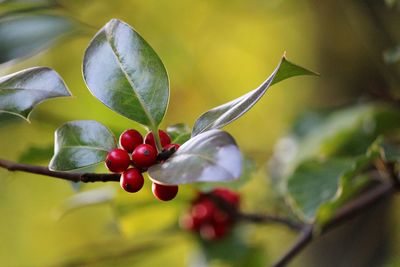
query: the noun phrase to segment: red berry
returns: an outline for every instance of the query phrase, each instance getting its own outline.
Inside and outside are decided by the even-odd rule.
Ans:
[[[141,134],[136,130],[132,129],[128,129],[121,134],[119,140],[120,146],[125,150],[130,153],[132,153],[135,148],[139,145],[143,143],[143,138]]]
[[[181,146],[178,144],[168,144],[164,146],[163,147],[164,150],[169,150],[173,148],[174,148],[176,152],[179,148]]]
[[[228,231],[228,226],[225,224],[217,224],[213,223],[215,224],[206,224],[201,226],[200,230],[200,234],[203,239],[210,240],[216,240],[220,239],[225,236]]]
[[[176,185],[164,185],[158,184],[153,182],[152,187],[152,191],[154,196],[158,199],[162,201],[168,201],[174,199],[178,192],[178,186]]]
[[[240,199],[240,195],[237,193],[225,188],[215,188],[211,193],[216,196],[217,196],[221,198],[232,205],[236,207],[240,206],[239,205]]]
[[[129,167],[130,163],[131,162],[130,157],[127,151],[120,149],[114,149],[108,153],[105,163],[107,167],[111,172],[120,173],[125,171]]]
[[[142,168],[147,168],[154,164],[156,161],[157,156],[157,152],[155,148],[150,145],[146,144],[141,144],[135,148],[132,154],[132,162],[133,162],[135,166]]]
[[[181,227],[181,228],[192,231],[197,231],[200,229],[201,223],[199,220],[188,214],[184,214],[180,219],[179,223]]]
[[[171,140],[168,134],[165,132],[161,130],[158,131],[159,135],[162,148],[163,147],[171,143]],[[148,132],[145,137],[145,143],[154,146],[152,147],[156,147],[156,146],[153,134],[152,132]]]
[[[134,168],[130,168],[123,172],[123,173],[120,180],[120,184],[123,189],[128,192],[132,193],[137,192],[143,187],[144,181],[143,175],[141,173],[138,169]]]
[[[205,199],[193,205],[191,210],[191,214],[193,218],[197,219],[203,223],[211,221],[213,218],[213,216],[216,211],[216,207],[213,201],[212,201],[208,199]]]

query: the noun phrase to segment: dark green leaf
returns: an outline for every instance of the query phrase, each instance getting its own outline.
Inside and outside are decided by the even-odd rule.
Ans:
[[[108,128],[96,121],[73,121],[64,124],[55,131],[55,140],[54,155],[49,165],[49,169],[56,171],[68,171],[81,168],[99,163],[104,161],[109,151],[117,147],[116,141],[114,136]]]
[[[400,45],[390,49],[384,51],[383,56],[384,61],[388,64],[392,64],[396,63],[400,61]]]
[[[181,184],[199,182],[220,182],[233,180],[240,177],[242,170],[242,156],[233,138],[226,132],[218,130],[213,130],[201,134],[191,139],[181,146],[178,151],[174,154],[165,162],[154,166],[149,169],[149,174],[153,180],[166,184]]]
[[[276,83],[291,77],[301,75],[317,75],[317,74],[292,63],[288,61],[284,55],[283,57],[271,75],[256,89],[234,100],[212,109],[202,114],[196,121],[192,131],[192,137],[200,133],[213,129],[219,129],[239,118],[258,102],[258,101],[265,93],[270,86]]]
[[[191,135],[191,130],[188,125],[183,123],[179,123],[174,125],[168,126],[166,130],[170,137],[171,137],[172,143],[179,144],[181,145],[190,139]]]
[[[306,161],[299,165],[294,172],[288,179],[287,188],[291,205],[298,215],[303,219],[307,221],[313,221],[319,211],[323,206],[321,213],[321,221],[331,217],[336,209],[355,193],[359,191],[368,181],[364,175],[357,176],[358,173],[373,160],[379,156],[380,150],[380,139],[375,141],[365,155],[352,158],[332,158],[324,160],[312,160]]]
[[[393,162],[399,162],[400,164],[400,146],[388,142],[381,145],[384,153],[384,158],[386,161]]]
[[[0,78],[0,112],[5,112],[20,116],[29,121],[29,115],[35,106],[41,102],[47,99],[71,95],[61,77],[52,69],[44,67],[37,67],[28,69],[15,73]]]
[[[63,35],[72,31],[74,26],[72,21],[67,17],[51,15],[36,14],[34,15],[24,15],[8,17],[0,19],[0,64],[15,59],[33,55],[46,48],[52,44]]]
[[[115,19],[113,19],[104,26],[96,35],[91,42],[85,53],[83,68],[84,78],[89,89],[95,97],[108,107],[126,117],[154,129],[157,127],[163,118],[167,108],[169,97],[169,83],[166,70],[162,62],[156,53],[144,39],[133,29],[125,23]]]

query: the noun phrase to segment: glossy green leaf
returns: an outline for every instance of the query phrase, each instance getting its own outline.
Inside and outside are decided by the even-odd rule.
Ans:
[[[190,127],[187,124],[181,123],[173,125],[167,127],[166,130],[166,131],[169,135],[171,138],[171,143],[179,144],[181,145],[190,139],[191,135],[191,131]]]
[[[37,67],[20,71],[0,78],[0,112],[5,112],[20,116],[29,121],[29,115],[35,106],[41,102],[47,99],[71,95],[61,77],[52,69],[44,67]]]
[[[287,60],[284,55],[278,65],[273,72],[259,87],[248,93],[234,100],[212,109],[202,114],[196,121],[192,131],[192,137],[200,133],[213,129],[219,129],[239,118],[258,102],[270,86],[281,81],[294,76],[305,75],[317,75],[317,74],[304,68],[294,64]]]
[[[167,72],[162,62],[156,53],[150,46],[135,30],[125,23],[114,18],[104,26],[95,36],[91,42],[85,53],[83,67],[83,73],[86,84],[92,94],[108,107],[126,117],[151,128],[155,129],[162,120],[167,108],[169,97],[169,84]]]
[[[201,134],[191,139],[184,144],[165,162],[151,167],[148,171],[152,179],[163,184],[181,184],[199,182],[220,182],[233,180],[239,178],[242,172],[242,157],[233,137],[224,131],[217,130],[213,130]]]
[[[55,140],[54,155],[49,165],[49,169],[56,171],[68,171],[81,168],[99,163],[104,161],[109,151],[117,147],[116,139],[110,130],[103,125],[95,121],[84,120],[80,121],[74,121],[66,123],[57,129],[55,133]]]
[[[361,189],[368,181],[364,175],[358,176],[358,172],[368,165],[371,161],[379,156],[379,140],[372,144],[369,150],[363,155],[351,158],[331,158],[323,160],[308,160],[299,165],[294,172],[288,179],[287,189],[289,201],[297,214],[303,219],[310,222],[314,220],[319,212],[321,215],[321,222],[329,218],[333,215],[335,210],[349,198]]]
[[[33,55],[37,53],[51,45],[61,37],[71,32],[74,28],[73,22],[68,17],[61,16],[38,14],[25,15],[13,16],[7,16],[1,19],[0,20],[0,64],[8,61]]]

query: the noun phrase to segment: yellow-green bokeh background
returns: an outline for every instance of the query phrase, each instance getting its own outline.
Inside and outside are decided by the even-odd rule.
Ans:
[[[167,114],[162,126],[183,122],[192,126],[197,116],[208,109],[237,97],[258,86],[272,71],[286,50],[289,59],[318,72],[317,17],[310,1],[214,0],[146,0],[82,1],[64,1],[69,11],[74,17],[99,29],[111,18],[118,18],[130,24],[150,43],[160,56],[167,68],[170,78],[171,98]],[[120,190],[118,184],[107,185],[116,188],[118,202],[135,205],[131,212],[119,220],[115,219],[112,204],[104,204],[80,209],[66,215],[60,220],[56,220],[56,215],[64,200],[75,193],[69,183],[51,178],[19,173],[9,173],[0,169],[0,266],[60,266],[74,259],[89,257],[85,266],[186,266],[197,245],[195,239],[183,232],[162,232],[175,225],[193,191],[190,186],[182,186],[178,200],[162,204],[152,198],[149,181],[140,193],[129,195]],[[53,131],[64,121],[85,119],[98,120],[118,132],[129,127],[141,127],[110,110],[90,95],[82,79],[81,68],[83,53],[95,30],[89,29],[87,33],[64,40],[48,50],[26,61],[0,69],[2,74],[33,66],[48,66],[54,68],[64,78],[74,97],[45,102],[32,113],[31,124],[22,121],[0,129],[0,157],[14,160],[30,146],[46,146],[53,143]],[[256,155],[259,169],[255,176],[241,190],[243,197],[243,209],[263,212],[268,211],[275,212],[270,189],[263,164],[270,156],[277,139],[285,133],[298,113],[318,104],[315,96],[321,88],[317,88],[317,79],[313,77],[298,77],[278,84],[269,90],[264,98],[250,112],[225,129],[235,137],[240,148],[246,153]],[[278,226],[248,227],[251,238],[250,243],[260,245],[264,251],[266,263],[276,259],[293,240],[294,234]],[[91,260],[100,255],[117,255],[122,252],[125,257],[129,253],[129,265],[119,255],[110,259]],[[160,246],[145,253],[139,248],[154,245]],[[106,186],[101,184],[85,185],[84,190]]]

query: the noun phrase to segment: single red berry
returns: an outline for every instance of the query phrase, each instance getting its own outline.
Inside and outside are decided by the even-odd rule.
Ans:
[[[198,219],[201,223],[205,223],[210,221],[212,220],[217,208],[214,202],[208,199],[203,199],[205,200],[199,201],[200,202],[194,204],[191,209],[191,214],[193,218]]]
[[[221,198],[235,207],[238,207],[239,205],[240,199],[240,195],[237,193],[225,188],[215,188],[211,193],[216,196],[220,197]]]
[[[163,147],[164,150],[169,150],[173,148],[174,148],[176,152],[179,148],[181,146],[178,144],[168,144],[164,146]]]
[[[171,143],[171,140],[168,134],[165,132],[161,130],[158,131],[162,148]],[[156,147],[156,146],[153,134],[152,132],[148,132],[145,137],[145,143],[154,146],[152,147]]]
[[[198,231],[199,230],[201,226],[201,222],[200,221],[189,214],[184,214],[180,219],[179,223],[180,227],[186,230],[194,231]]]
[[[229,226],[225,224],[217,224],[213,223],[215,224],[206,224],[201,226],[200,231],[200,235],[203,239],[208,240],[216,240],[220,239],[226,235],[228,231]]]
[[[157,152],[155,148],[150,145],[146,144],[141,144],[135,148],[132,154],[132,161],[135,166],[142,168],[147,168],[154,164],[156,161],[157,156]]]
[[[132,193],[137,192],[143,187],[144,181],[143,175],[141,173],[138,169],[134,168],[130,168],[123,172],[123,173],[120,180],[120,184],[123,189],[128,192]]]
[[[121,134],[119,140],[120,146],[125,150],[130,153],[132,153],[135,148],[139,145],[143,143],[143,138],[141,134],[136,130],[132,129],[128,129]]]
[[[168,201],[174,199],[178,192],[178,186],[176,185],[163,185],[156,183],[153,182],[152,187],[152,191],[154,196],[158,199],[162,201]]]
[[[105,163],[107,167],[111,172],[120,173],[126,171],[129,166],[131,161],[128,152],[122,149],[114,149],[108,153]]]

